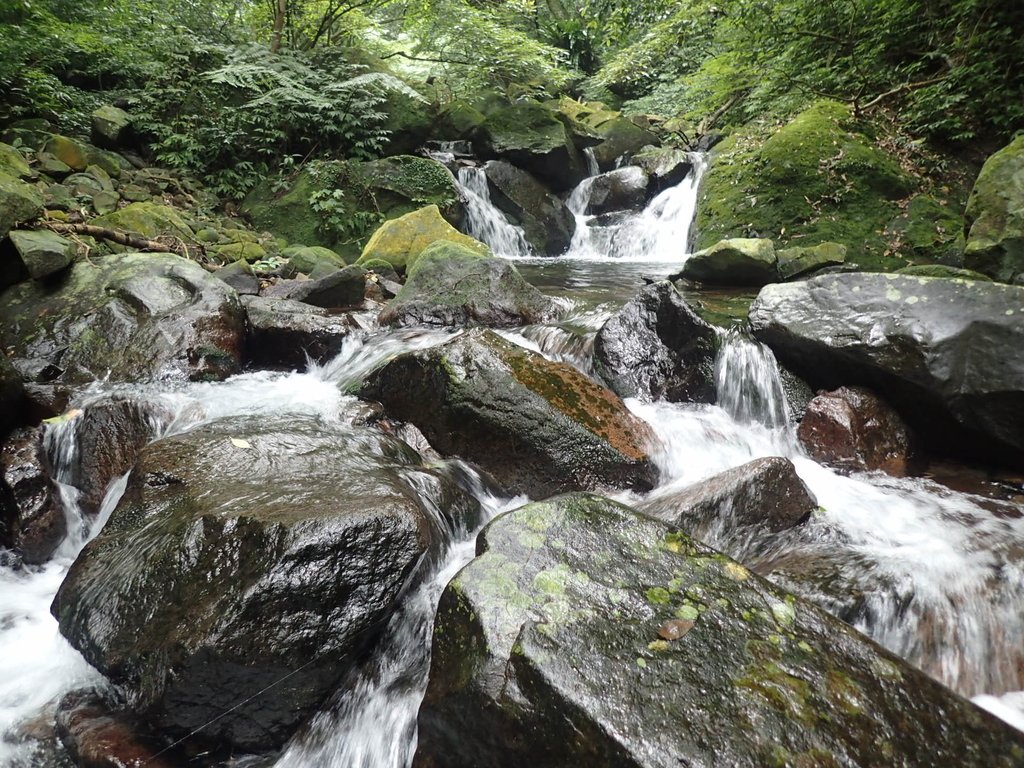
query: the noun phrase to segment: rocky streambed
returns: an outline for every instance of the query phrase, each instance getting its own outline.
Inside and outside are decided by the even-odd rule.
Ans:
[[[4,537],[0,637],[0,761],[20,765],[392,766],[563,765],[1018,765],[1024,762],[1024,734],[970,701],[971,696],[1009,718],[1024,683],[1021,567],[1024,536],[1019,480],[1024,288],[952,277],[828,274],[762,288],[746,320],[730,321],[737,297],[666,280],[682,259],[649,260],[688,238],[702,157],[691,157],[682,178],[636,197],[633,171],[586,178],[558,215],[531,223],[531,240],[570,231],[563,259],[498,259],[445,223],[434,205],[394,218],[370,242],[393,261],[325,270],[322,276],[263,285],[212,274],[178,255],[126,253],[75,263],[57,279],[21,281],[0,294],[4,413],[16,426],[2,449]],[[958,490],[937,481],[936,455],[983,464],[976,481]],[[731,243],[741,259],[780,264],[821,254],[769,254],[764,244]],[[508,201],[532,189],[510,168],[490,166]],[[480,217],[504,216],[478,186],[479,207],[463,227],[484,237]]]

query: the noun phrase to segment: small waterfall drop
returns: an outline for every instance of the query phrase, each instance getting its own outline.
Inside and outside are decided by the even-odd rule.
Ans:
[[[458,180],[466,199],[466,212],[465,227],[467,234],[487,244],[496,255],[508,257],[526,257],[534,255],[521,227],[511,224],[501,211],[491,202],[485,171],[479,167],[465,166],[458,169]]]
[[[595,177],[584,179],[572,192],[565,203],[576,219],[576,229],[567,256],[573,258],[592,260],[602,259],[682,262],[689,253],[690,234],[695,214],[700,183],[707,166],[706,156],[701,153],[688,153],[691,170],[682,182],[657,194],[639,215],[626,215],[610,221],[606,218],[586,214]]]
[[[734,419],[741,423],[758,423],[771,429],[783,429],[789,426],[790,417],[782,382],[774,355],[768,347],[749,338],[733,329],[723,333],[721,346],[716,359],[715,380],[719,406]]]

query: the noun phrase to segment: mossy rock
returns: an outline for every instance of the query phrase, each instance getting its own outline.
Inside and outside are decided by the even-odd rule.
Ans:
[[[71,138],[58,135],[52,135],[43,147],[43,151],[53,155],[76,172],[83,172],[90,163],[89,158],[89,150],[86,145]]]
[[[384,259],[400,272],[409,270],[427,247],[439,240],[443,240],[459,244],[478,254],[486,256],[491,255],[490,249],[482,243],[454,229],[441,215],[436,205],[430,205],[416,211],[386,222],[374,232],[356,263],[361,265],[373,259]]]
[[[364,269],[368,270],[380,275],[393,275],[397,278],[397,271],[389,261],[379,258],[371,258],[361,264]]]
[[[172,207],[149,202],[139,202],[131,204],[112,213],[92,219],[91,224],[129,232],[149,238],[167,235],[190,240],[194,237],[193,231],[184,220],[178,210]]]
[[[734,238],[721,241],[690,256],[685,262],[680,277],[713,285],[744,286],[761,286],[779,280],[778,261],[772,240],[751,238]]]
[[[388,219],[403,215],[426,205],[436,205],[446,220],[458,225],[463,215],[458,186],[453,175],[445,166],[433,159],[406,155],[401,155],[353,165],[352,177],[372,193],[376,208]]]
[[[304,246],[285,250],[284,254],[289,260],[292,267],[298,272],[309,275],[313,273],[318,267],[327,266],[337,269],[347,266],[345,260],[332,250],[318,246]]]
[[[994,154],[985,162],[972,190],[966,210],[967,237],[964,266],[989,275],[999,281],[1011,282],[1024,273],[1024,134]]]
[[[793,247],[777,251],[778,272],[780,277],[785,280],[800,278],[812,272],[825,267],[841,265],[845,263],[847,250],[845,245],[837,243],[825,242],[815,246]]]
[[[42,194],[34,187],[8,174],[0,172],[0,239],[6,236],[9,231],[17,224],[36,218],[42,213],[44,202]]]
[[[456,100],[449,104],[436,121],[432,134],[435,139],[442,140],[454,140],[471,138],[486,119],[484,114],[471,104],[460,100]]]
[[[315,182],[308,171],[303,171],[296,176],[295,180],[288,190],[282,193],[273,191],[270,181],[265,182],[254,189],[243,201],[242,209],[257,228],[285,237],[289,241],[329,247],[337,242],[337,237],[321,230],[321,221],[318,215],[310,206],[310,196],[323,188]]]
[[[440,599],[433,631],[429,684],[419,712],[416,766],[530,768],[666,768],[670,766],[819,767],[890,765],[919,768],[943,764],[1010,767],[1024,762],[1024,734],[956,694],[821,609],[750,572],[746,567],[670,526],[603,497],[569,494],[525,505],[496,518],[478,535],[477,557],[450,581]]]
[[[37,163],[40,170],[47,175],[56,179],[61,179],[74,172],[70,167],[55,156],[47,152],[39,152],[36,156]]]
[[[91,136],[94,143],[100,146],[115,149],[129,141],[132,137],[132,123],[131,116],[123,110],[112,105],[103,105],[91,114]]]
[[[38,231],[12,231],[9,236],[30,277],[38,281],[63,270],[72,263],[75,253],[72,243],[54,232],[46,230]]]
[[[864,134],[858,132],[846,106],[827,101],[816,103],[783,126],[767,134],[764,128],[753,124],[733,134],[719,145],[702,185],[696,220],[698,248],[708,247],[719,240],[732,237],[761,237],[773,239],[778,246],[813,245],[828,241],[845,243],[850,250],[849,258],[867,268],[889,271],[906,265],[903,260],[886,254],[889,245],[881,233],[900,211],[896,201],[912,193],[914,185],[895,160],[870,142]]]
[[[422,146],[433,130],[436,116],[428,99],[392,89],[388,91],[386,100],[379,108],[386,116],[381,127],[389,132],[384,147],[386,154],[399,154],[411,152]]]
[[[237,242],[228,244],[221,246],[214,246],[210,250],[215,253],[222,263],[229,263],[241,260],[251,263],[259,261],[267,256],[267,251],[263,246],[257,243],[249,242]]]
[[[555,316],[555,304],[526,281],[509,261],[486,256],[477,249],[441,239],[425,248],[408,272],[407,282],[379,316],[381,325],[420,325],[447,326],[482,325],[492,327],[510,327],[542,322]]]
[[[10,176],[23,179],[30,179],[35,175],[24,156],[19,150],[14,147],[7,144],[0,143],[0,173],[4,173]]]
[[[893,242],[893,249],[901,256],[917,264],[941,264],[959,267],[963,262],[965,244],[963,217],[950,207],[931,196],[922,194],[913,197],[905,210],[889,224],[887,234]]]
[[[650,131],[640,127],[627,118],[619,117],[601,124],[596,130],[604,140],[594,148],[594,155],[599,167],[602,171],[612,171],[620,157],[638,152],[645,147],[658,144],[658,138]]]

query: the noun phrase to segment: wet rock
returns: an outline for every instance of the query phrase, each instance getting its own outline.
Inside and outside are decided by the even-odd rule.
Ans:
[[[0,173],[6,174],[13,177],[27,180],[31,180],[35,175],[28,163],[25,157],[17,148],[4,143],[0,143]]]
[[[891,475],[902,476],[906,474],[911,444],[909,432],[898,413],[872,392],[862,387],[842,387],[834,391],[819,393],[809,404],[798,430],[798,437],[810,456],[819,462],[843,469],[860,471],[881,470]]]
[[[249,334],[247,344],[247,358],[257,366],[305,369],[309,360],[320,364],[334,357],[340,350],[344,341],[356,328],[349,316],[330,313],[325,309],[300,302],[266,297],[247,296],[242,299],[249,321]]]
[[[569,247],[575,227],[575,219],[559,198],[552,194],[530,174],[505,161],[498,160],[487,163],[483,168],[488,181],[491,200],[499,209],[512,216],[522,227],[526,238],[538,253],[555,256],[562,253]]]
[[[586,168],[581,155],[573,142],[569,131],[553,110],[537,102],[523,101],[490,113],[478,130],[475,145],[480,156],[488,159],[501,158],[530,173],[556,193],[567,192],[586,176]]]
[[[592,178],[590,192],[586,213],[596,215],[617,211],[637,209],[642,206],[647,196],[647,175],[643,170],[635,166],[626,166]]]
[[[367,272],[363,267],[353,265],[336,270],[319,279],[282,281],[263,292],[266,297],[284,299],[299,302],[326,309],[353,307],[361,305],[365,297]]]
[[[759,286],[778,281],[780,277],[775,249],[771,240],[752,238],[734,238],[721,241],[710,247],[695,253],[686,260],[679,276],[691,280],[714,285],[747,286]]]
[[[175,764],[171,759],[161,757],[162,747],[140,733],[139,723],[126,712],[114,711],[102,697],[93,691],[76,691],[64,697],[60,702],[56,716],[57,736],[79,768],[172,768]]]
[[[96,667],[125,690],[147,723],[169,737],[183,737],[202,727],[191,742],[263,751],[277,746],[321,704],[376,636],[437,537],[432,517],[422,505],[434,505],[455,524],[478,513],[477,504],[436,471],[423,469],[413,449],[368,427],[348,427],[310,418],[260,416],[219,421],[151,444],[143,450],[125,495],[101,533],[86,546],[67,575],[52,607],[64,636]]]
[[[69,473],[68,482],[80,491],[79,503],[84,514],[94,516],[99,510],[111,482],[131,469],[143,447],[163,432],[173,419],[174,414],[170,409],[155,402],[121,395],[86,405],[72,421],[76,451],[68,467]]]
[[[31,220],[39,216],[43,210],[43,197],[35,187],[5,173],[0,172],[0,238],[6,237],[7,233],[17,224]]]
[[[895,274],[926,277],[956,278],[968,280],[978,280],[991,282],[992,278],[975,271],[939,264],[923,264],[910,266],[897,270]]]
[[[756,526],[775,532],[786,530],[806,521],[818,505],[815,496],[797,474],[792,461],[781,457],[767,457],[757,459],[698,482],[682,490],[665,495],[655,495],[638,506],[638,510],[673,524],[701,541],[721,531],[729,531],[737,527]]]
[[[372,234],[356,264],[361,264],[371,260],[384,260],[400,271],[407,271],[413,265],[425,248],[439,240],[457,243],[485,255],[490,255],[490,250],[484,244],[458,231],[442,218],[437,206],[431,205],[386,222]]]
[[[41,563],[47,560],[63,540],[67,531],[66,521],[42,446],[42,430],[37,428],[22,428],[12,433],[0,450],[0,543],[18,552],[26,563]]]
[[[636,125],[627,118],[619,117],[602,124],[597,128],[597,132],[603,137],[603,141],[594,148],[594,156],[601,171],[610,171],[615,169],[617,161],[624,156],[628,156],[638,152],[649,145],[657,145],[658,139],[651,132]]]
[[[894,407],[930,449],[970,457],[987,457],[1004,464],[1024,463],[1024,346],[1024,288],[977,281],[860,273],[816,277],[804,282],[772,285],[762,289],[749,314],[755,336],[772,348],[779,360],[817,389],[832,389],[844,385],[862,385],[876,392]]]
[[[679,184],[689,175],[693,168],[692,160],[687,152],[673,148],[648,146],[632,156],[631,162],[647,173],[649,180],[649,192],[657,193]]]
[[[815,246],[787,248],[777,251],[777,264],[778,276],[783,280],[790,280],[803,277],[815,271],[826,267],[844,265],[847,249],[843,244],[827,242]]]
[[[9,429],[19,423],[25,422],[27,406],[25,388],[21,377],[18,372],[2,353],[0,353],[0,441],[5,437]]]
[[[440,453],[474,460],[512,491],[540,495],[572,489],[608,487],[651,488],[657,475],[646,450],[652,434],[644,423],[630,414],[618,397],[598,385],[568,364],[553,362],[513,344],[491,331],[474,330],[438,347],[400,355],[366,379],[361,395],[382,402],[390,416],[416,425]]]
[[[965,267],[988,275],[999,281],[1011,282],[1024,273],[1024,137],[1018,136],[1013,142],[988,158],[981,170],[970,195],[965,215],[967,234],[964,262]]]
[[[254,296],[260,293],[260,280],[253,272],[252,268],[246,261],[240,260],[226,265],[214,273],[216,277],[230,287],[240,296]]]
[[[664,524],[604,498],[575,494],[527,505],[497,518],[478,537],[478,557],[450,582],[441,598],[434,630],[430,680],[419,714],[419,740],[414,766],[537,768],[572,765],[659,768],[684,765],[875,765],[883,753],[886,764],[928,767],[943,762],[1011,767],[1024,759],[1024,735],[955,694],[810,603],[781,590],[737,563]]]
[[[645,287],[600,329],[596,337],[594,347],[594,367],[601,378],[621,397],[638,397],[651,400],[665,399],[675,402],[715,402],[714,363],[719,341],[716,330],[696,315],[685,299],[670,282],[662,281]]]
[[[239,371],[244,337],[244,315],[235,293],[195,263],[173,255],[148,253],[119,255],[73,265],[55,286],[26,282],[0,293],[0,345],[13,351],[11,361],[28,380],[72,383],[83,383],[108,376],[112,382],[166,379],[220,379]]]
[[[45,278],[64,269],[71,264],[74,258],[74,249],[70,241],[51,231],[41,230],[39,231],[14,231],[10,233],[10,238],[30,277],[37,280]]]
[[[496,327],[508,327],[542,322],[555,314],[555,303],[528,283],[508,261],[480,255],[477,251],[441,240],[425,249],[409,273],[408,279],[397,295],[380,314],[381,325],[399,325],[460,326],[474,324]]]

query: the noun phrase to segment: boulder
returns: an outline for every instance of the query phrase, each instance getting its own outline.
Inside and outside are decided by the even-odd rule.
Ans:
[[[989,457],[1005,464],[1021,463],[1024,458],[1024,331],[1024,288],[968,280],[857,273],[820,276],[804,282],[766,286],[749,311],[754,336],[772,348],[779,360],[817,389],[833,389],[842,385],[861,385],[872,389],[892,405],[930,448],[959,455]]]
[[[979,280],[991,283],[992,278],[986,275],[971,270],[939,264],[923,264],[905,267],[896,271],[896,274],[912,276],[954,278],[969,280]]]
[[[43,208],[43,197],[36,188],[8,174],[0,172],[0,238],[6,237],[9,231],[17,224],[31,220],[41,215]]]
[[[556,310],[554,302],[528,283],[509,261],[481,255],[477,250],[447,241],[439,241],[425,248],[409,272],[407,281],[396,296],[380,314],[380,324],[385,325],[423,325],[446,326],[482,325],[494,327],[508,327],[541,322],[552,317]]]
[[[26,179],[33,179],[34,174],[25,157],[17,148],[4,143],[0,143],[0,173],[17,178]]]
[[[817,461],[842,469],[860,471],[880,470],[892,475],[901,476],[906,474],[911,445],[910,434],[898,413],[872,392],[862,387],[841,387],[835,391],[818,393],[810,402],[798,429],[799,440],[810,456]]]
[[[133,467],[142,448],[161,434],[173,420],[174,414],[170,409],[155,402],[126,395],[116,395],[83,406],[69,424],[74,433],[74,443],[77,448],[73,458],[67,465],[67,483],[80,490],[79,505],[84,515],[93,516],[97,514],[112,481],[123,475]]]
[[[1024,273],[1024,136],[1018,136],[1014,141],[988,158],[977,178],[968,201],[965,217],[967,236],[964,258],[964,267],[989,275],[998,281],[1011,282]]]
[[[98,146],[114,150],[130,143],[134,137],[134,133],[131,116],[123,110],[112,105],[103,105],[94,111],[91,116],[91,141]]]
[[[259,279],[254,273],[252,266],[242,260],[225,265],[214,273],[216,277],[230,287],[240,296],[254,296],[259,294],[261,285]]]
[[[848,258],[866,269],[887,271],[907,265],[904,259],[896,255],[884,231],[901,211],[898,201],[915,191],[915,181],[902,170],[897,158],[878,148],[872,139],[861,133],[848,105],[821,100],[777,128],[756,120],[735,131],[716,148],[714,157],[702,180],[694,226],[699,250],[726,238],[771,238],[778,248],[815,245],[822,242],[844,243],[850,250]]]
[[[719,340],[717,330],[697,316],[686,300],[670,282],[662,281],[645,287],[602,327],[595,338],[593,359],[595,371],[620,397],[637,397],[647,400],[665,399],[675,402],[715,402],[714,366]]]
[[[130,253],[74,264],[57,285],[44,285],[34,282],[21,283],[0,293],[0,346],[12,350],[11,360],[27,380],[84,383],[103,377],[111,381],[142,381],[162,379],[219,379],[240,371],[245,318],[235,293],[197,264],[174,255],[154,253]]]
[[[353,307],[361,305],[365,297],[367,272],[363,267],[354,265],[335,270],[319,279],[280,281],[263,293],[267,297],[285,299],[327,309]]]
[[[577,764],[603,768],[666,768],[677,766],[867,765],[884,764],[926,767],[939,763],[1014,766],[1024,759],[1024,735],[912,667],[824,611],[751,573],[744,567],[665,524],[603,498],[576,493],[525,506],[494,519],[478,537],[478,556],[446,586],[435,620],[429,684],[420,711],[416,768],[488,766],[499,768],[550,768]]]
[[[66,268],[73,262],[75,253],[73,245],[70,241],[49,230],[37,231],[12,231],[9,236],[30,277],[37,280],[46,278]]]
[[[106,215],[93,219],[90,224],[128,232],[151,239],[161,236],[172,236],[190,241],[194,240],[194,233],[176,208],[151,202],[137,202]]]
[[[603,137],[603,141],[595,147],[593,153],[601,171],[610,171],[615,169],[620,158],[630,156],[647,146],[659,144],[657,137],[649,131],[636,125],[626,117],[619,117],[603,123],[597,128],[597,132]]]
[[[363,263],[372,259],[383,259],[400,271],[408,271],[428,246],[439,240],[454,242],[483,255],[490,255],[490,250],[482,243],[458,231],[442,218],[436,205],[430,205],[385,223],[374,232],[365,246],[357,264]]]
[[[489,161],[484,167],[488,183],[491,201],[501,210],[513,217],[520,224],[528,241],[538,253],[548,255],[559,255],[569,248],[575,227],[575,219],[559,198],[552,194],[530,174],[503,160]]]
[[[632,155],[631,163],[639,167],[648,175],[649,183],[649,192],[657,193],[679,184],[689,175],[693,168],[693,162],[688,152],[674,148],[647,146]]]
[[[61,700],[56,713],[56,735],[78,768],[172,768],[175,764],[172,760],[161,756],[165,751],[156,741],[140,733],[140,725],[135,717],[126,712],[116,710],[97,692],[89,690],[71,692]]]
[[[648,178],[643,170],[635,166],[627,166],[593,177],[590,182],[588,204],[584,212],[591,215],[599,215],[615,211],[632,210],[642,207],[647,197]]]
[[[345,260],[332,250],[318,246],[304,246],[284,251],[284,255],[288,258],[291,265],[297,272],[309,275],[319,267],[328,266],[338,270],[346,266]]]
[[[963,265],[965,245],[963,212],[945,201],[929,195],[919,194],[912,197],[904,209],[888,226],[886,233],[893,243],[895,249],[900,256],[915,263],[931,264],[936,263],[954,266]]]
[[[734,238],[721,241],[710,247],[697,252],[686,259],[679,277],[712,285],[745,286],[761,286],[780,280],[776,253],[771,240],[750,238]]]
[[[171,737],[193,737],[193,743],[263,751],[279,746],[329,695],[374,639],[436,540],[434,517],[439,509],[455,526],[477,513],[477,504],[436,471],[423,469],[413,449],[370,428],[333,425],[311,417],[225,419],[151,444],[143,450],[124,496],[101,533],[83,549],[58,592],[52,607],[63,635],[94,666],[129,694],[134,707],[155,729]]]
[[[42,151],[54,156],[74,171],[82,173],[90,163],[90,151],[88,146],[67,136],[51,135],[43,147]]]
[[[663,494],[654,494],[638,506],[638,510],[667,522],[703,541],[719,542],[722,533],[730,532],[738,527],[756,527],[775,532],[786,530],[806,521],[818,505],[815,496],[797,474],[792,461],[781,457],[765,457],[754,460],[693,484],[681,490]]]
[[[398,155],[352,165],[351,182],[364,187],[371,194],[375,205],[389,220],[419,209],[425,205],[436,205],[444,218],[455,226],[461,222],[464,212],[457,182],[451,171],[434,159],[410,155]]]
[[[530,173],[556,193],[567,192],[586,176],[586,166],[565,125],[554,111],[537,102],[522,101],[491,113],[477,131],[475,145],[480,156],[488,159],[501,158]]]
[[[37,164],[40,170],[45,174],[56,179],[61,179],[73,173],[72,168],[55,156],[47,152],[39,152],[36,157]]]
[[[24,561],[31,564],[45,562],[63,541],[67,532],[67,525],[57,490],[51,478],[49,466],[42,445],[42,430],[37,428],[24,428],[14,431],[0,449],[0,544],[18,552]]]
[[[813,272],[826,267],[844,265],[847,251],[846,246],[838,243],[825,242],[815,246],[786,248],[776,252],[778,276],[783,280],[791,280],[804,277]]]
[[[647,452],[652,436],[647,425],[629,413],[620,399],[568,364],[552,362],[487,330],[472,330],[443,345],[398,356],[365,380],[361,395],[381,402],[392,417],[415,424],[442,455],[458,455],[478,463],[511,491],[535,496],[573,489],[608,487],[651,489],[656,479],[656,470]]]
[[[215,255],[222,263],[227,264],[242,261],[252,264],[266,258],[267,252],[263,246],[254,242],[237,242],[216,246],[209,246],[208,251]]]
[[[282,367],[302,370],[306,368],[309,360],[319,364],[333,358],[341,349],[344,340],[351,335],[355,327],[348,316],[333,314],[322,308],[298,301],[246,295],[242,300],[248,316],[249,334],[247,342],[247,357],[254,365],[262,367]]]

